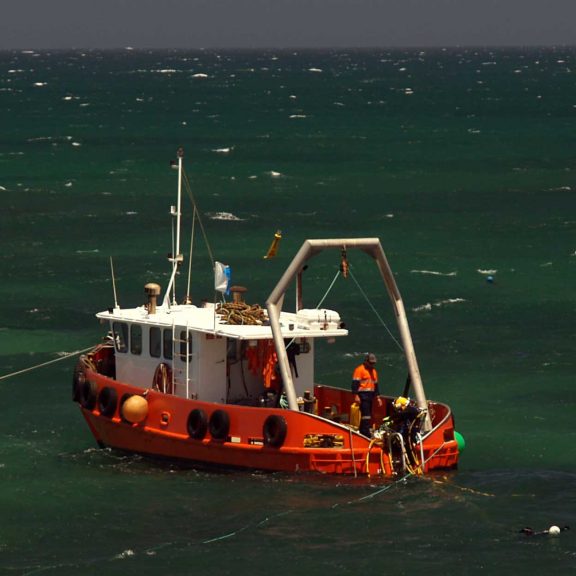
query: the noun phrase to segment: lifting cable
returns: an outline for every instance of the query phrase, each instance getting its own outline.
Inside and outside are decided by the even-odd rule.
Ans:
[[[404,354],[406,354],[402,346],[395,337],[374,306],[352,272],[352,267],[347,262],[344,271],[342,265],[336,273],[331,283],[326,292],[317,305],[316,309],[320,308],[331,291],[340,275],[344,276],[346,278],[349,274],[360,292],[377,318],[385,329],[400,351]]]
[[[352,271],[352,267],[350,265],[349,272],[350,275],[353,280],[368,304],[382,325],[386,330],[401,352],[404,354],[405,352],[401,345],[394,336],[384,321],[381,317],[376,309],[364,291],[357,280]]]
[[[327,297],[332,289],[336,281],[340,275],[341,274],[340,270],[338,270],[328,289],[318,304],[317,303],[316,309],[319,309],[322,305],[324,301]]]

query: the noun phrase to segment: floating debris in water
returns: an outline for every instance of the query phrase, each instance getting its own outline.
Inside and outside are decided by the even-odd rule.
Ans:
[[[548,529],[537,531],[529,527],[522,528],[519,532],[524,534],[527,536],[540,536],[545,535],[558,536],[561,532],[569,530],[571,528],[568,526],[564,526],[561,528],[556,525],[551,525]]]

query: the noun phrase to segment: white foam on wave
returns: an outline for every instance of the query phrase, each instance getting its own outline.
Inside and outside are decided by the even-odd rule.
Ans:
[[[499,271],[496,269],[477,269],[477,272],[484,275],[492,275],[497,273]]]
[[[212,152],[223,154],[227,154],[231,152],[232,151],[234,147],[232,146],[230,147],[229,147],[213,149]]]
[[[216,212],[214,213],[207,213],[207,215],[211,220],[234,221],[242,221],[243,219],[238,217],[235,215],[231,213],[227,212]]]
[[[282,173],[274,171],[269,171],[267,174],[273,178],[279,178],[279,177],[283,176]]]
[[[288,117],[291,119],[303,119],[307,118],[307,116],[302,114],[293,114]]]
[[[437,271],[425,270],[411,270],[411,273],[429,275],[444,276],[450,277],[458,275],[456,271],[445,273]]]
[[[412,308],[413,313],[414,312],[431,311],[433,307],[440,307],[453,304],[462,303],[466,302],[466,300],[461,298],[451,298],[449,299],[442,300],[432,303],[428,303]]]
[[[131,549],[127,549],[118,554],[113,558],[119,560],[128,558],[134,556],[135,556],[135,552]]]

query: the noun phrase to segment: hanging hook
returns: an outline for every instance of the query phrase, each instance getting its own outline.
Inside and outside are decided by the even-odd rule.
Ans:
[[[347,259],[347,255],[346,246],[343,246],[342,250],[341,251],[341,256],[340,271],[345,279],[348,277],[349,265]]]

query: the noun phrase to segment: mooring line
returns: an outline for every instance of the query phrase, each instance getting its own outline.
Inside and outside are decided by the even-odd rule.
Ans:
[[[94,348],[94,346],[91,346],[85,349],[79,350],[74,352],[66,353],[62,356],[40,364],[20,370],[15,372],[0,376],[0,381],[12,377],[55,363],[86,352]]]

